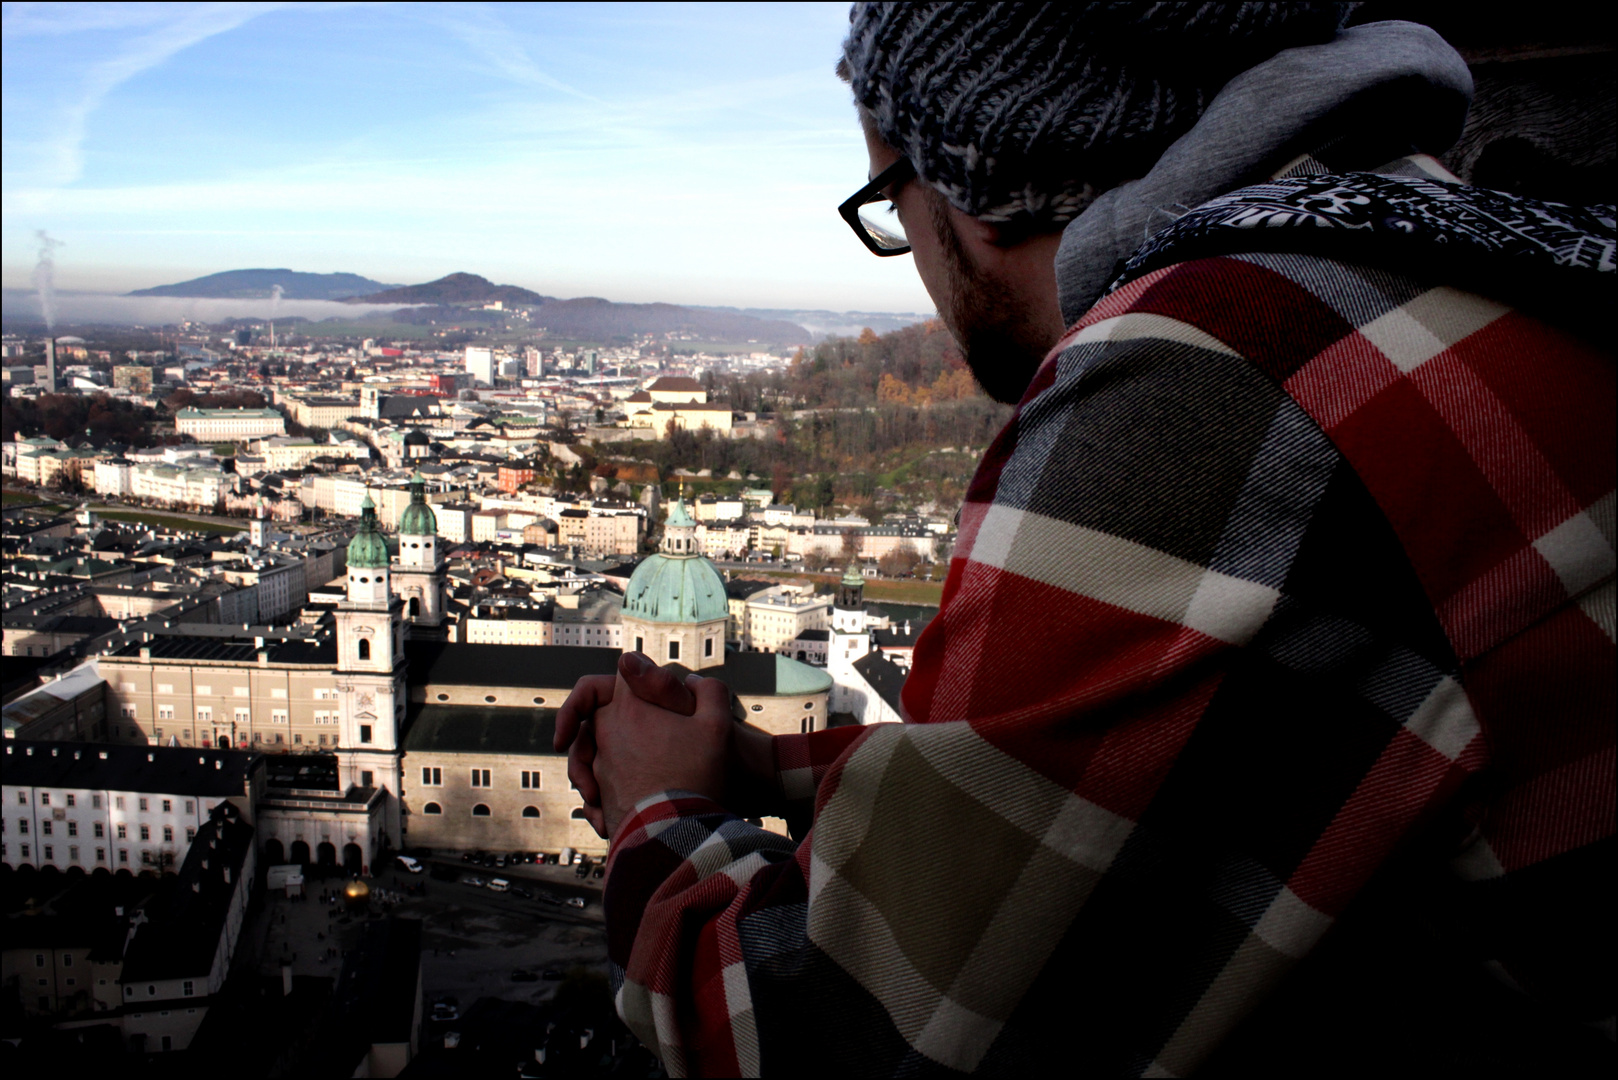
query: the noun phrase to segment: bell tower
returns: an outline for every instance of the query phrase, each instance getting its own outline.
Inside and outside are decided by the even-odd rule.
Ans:
[[[865,709],[865,683],[852,666],[871,651],[871,636],[866,624],[863,603],[863,576],[851,561],[837,587],[832,614],[832,631],[828,645],[827,668],[833,682],[828,707],[830,711],[850,713],[863,721]]]
[[[407,627],[413,637],[435,637],[442,626],[447,565],[436,530],[436,517],[425,496],[426,480],[418,470],[411,478],[411,501],[399,517],[398,556],[392,567],[394,593],[402,600]]]
[[[402,843],[398,795],[401,786],[400,737],[406,702],[403,603],[390,592],[389,551],[380,530],[373,501],[367,496],[362,505],[361,524],[347,550],[347,597],[334,612],[337,651],[336,678],[339,701],[337,753],[340,776],[345,788],[379,788],[389,795],[384,808],[384,827],[393,845]]]

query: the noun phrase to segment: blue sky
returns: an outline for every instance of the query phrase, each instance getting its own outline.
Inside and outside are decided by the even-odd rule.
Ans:
[[[878,259],[866,253],[835,214],[835,206],[863,182],[867,162],[846,87],[831,73],[847,23],[847,4],[4,4],[0,258],[6,287],[26,287],[42,228],[64,244],[55,253],[60,288],[118,291],[251,265],[356,272],[384,281],[417,282],[462,269],[560,296],[599,295],[615,300],[905,311],[931,310],[908,258]]]

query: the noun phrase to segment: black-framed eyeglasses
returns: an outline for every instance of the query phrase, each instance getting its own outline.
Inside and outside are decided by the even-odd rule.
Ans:
[[[868,249],[876,255],[885,257],[905,254],[911,250],[896,208],[889,196],[883,193],[886,188],[896,191],[898,187],[916,176],[914,167],[907,158],[902,157],[839,206],[838,212]]]

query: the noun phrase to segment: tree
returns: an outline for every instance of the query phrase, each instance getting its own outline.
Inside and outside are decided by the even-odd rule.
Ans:
[[[816,545],[807,551],[803,557],[803,561],[805,569],[812,572],[818,572],[823,571],[833,563],[831,551],[823,545]]]
[[[907,545],[894,548],[878,560],[878,566],[881,573],[890,577],[901,577],[910,576],[922,562],[921,557]]]

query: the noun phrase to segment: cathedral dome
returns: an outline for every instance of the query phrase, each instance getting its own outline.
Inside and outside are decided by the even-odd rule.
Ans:
[[[389,566],[390,558],[386,542],[379,529],[373,500],[367,495],[361,507],[362,513],[359,529],[347,549],[347,564],[348,568],[384,569]]]
[[[437,536],[436,514],[425,500],[425,479],[418,471],[411,479],[411,501],[400,516],[397,530],[400,535],[419,536]]]
[[[729,618],[728,601],[723,579],[710,560],[696,553],[695,534],[696,522],[689,516],[682,499],[675,502],[667,521],[661,553],[648,557],[636,569],[628,583],[623,611],[624,616],[666,623],[700,623]]]

